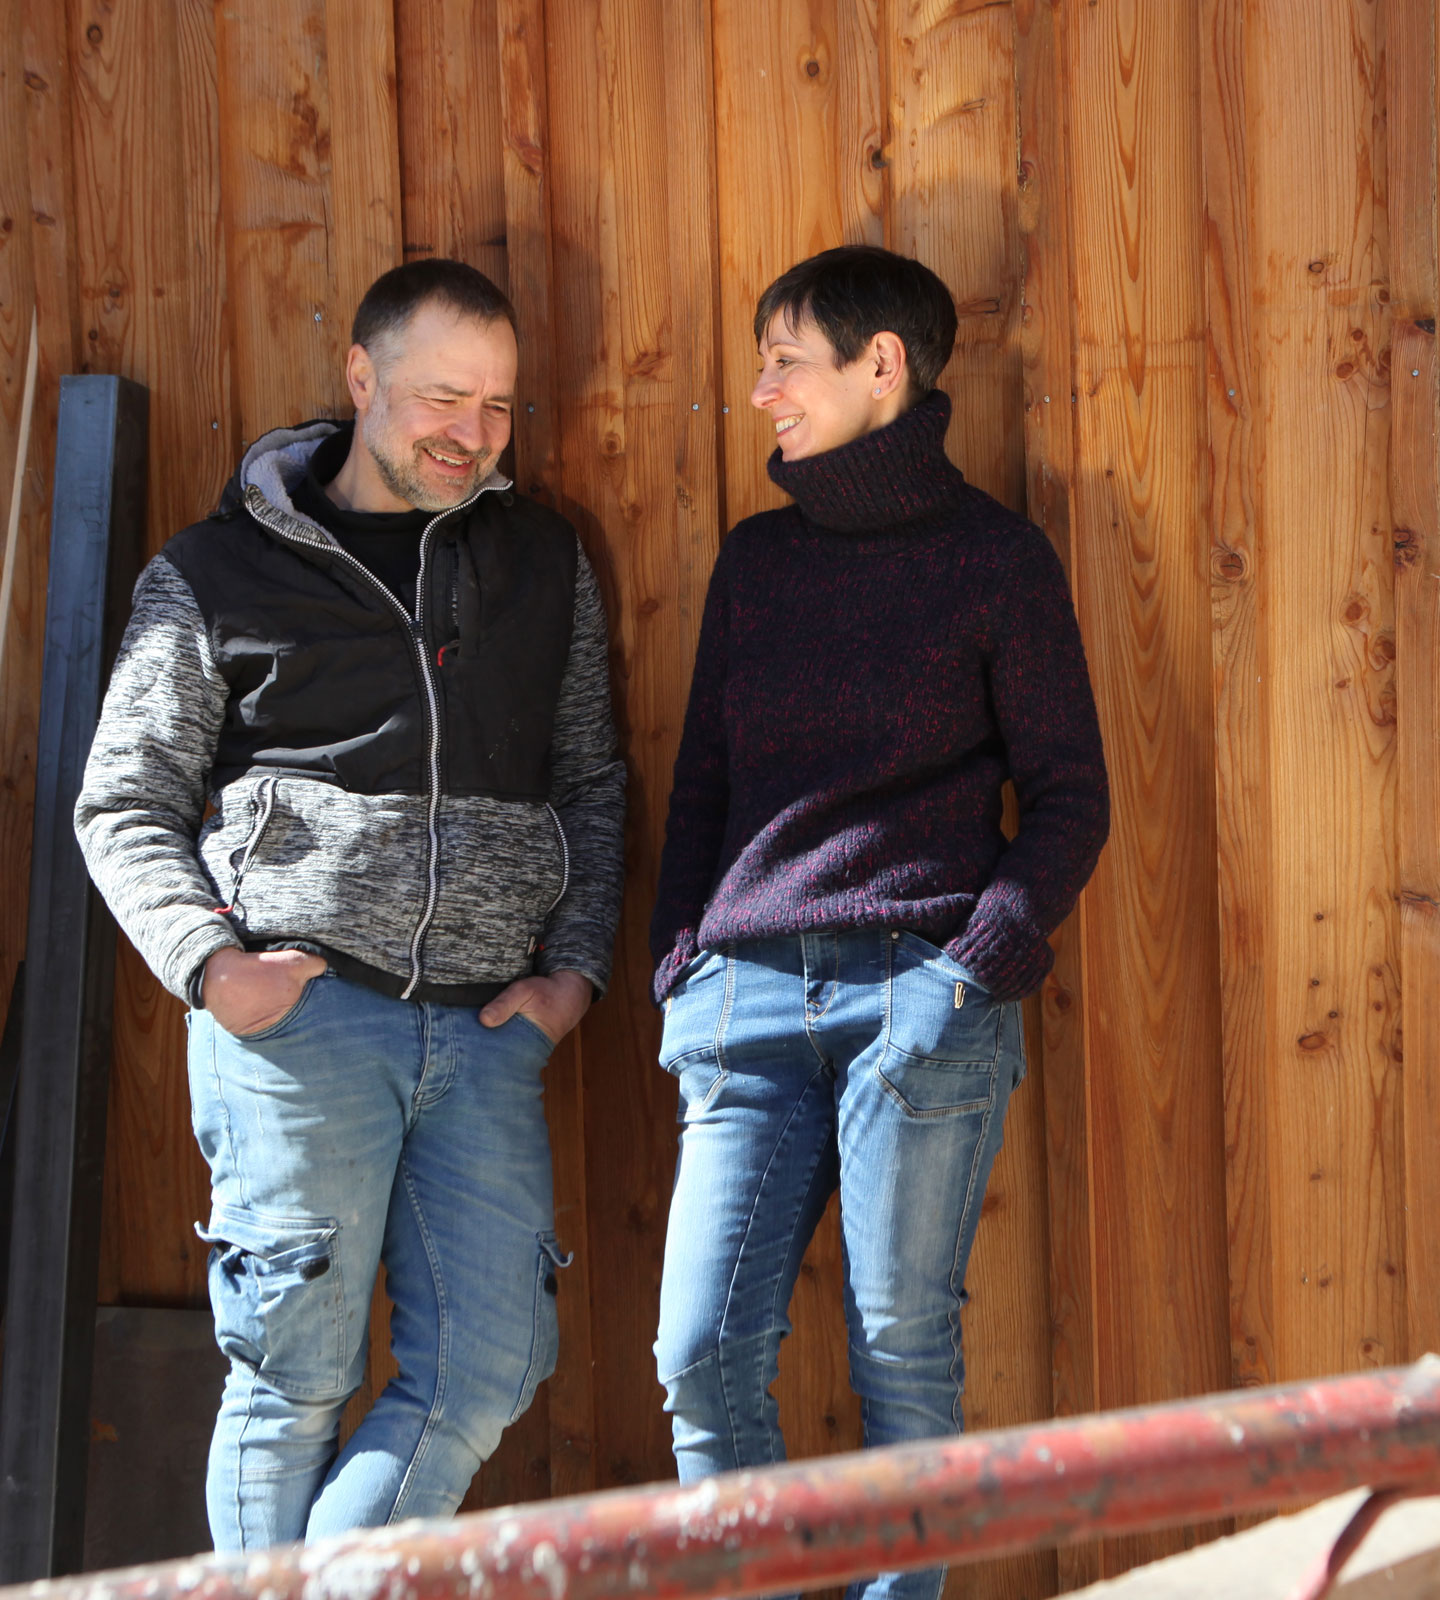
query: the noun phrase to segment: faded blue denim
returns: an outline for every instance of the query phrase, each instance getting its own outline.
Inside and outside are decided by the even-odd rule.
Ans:
[[[681,1482],[785,1459],[773,1384],[790,1298],[805,1250],[832,1192],[839,1186],[851,1383],[860,1399],[866,1446],[953,1435],[963,1428],[961,1329],[965,1271],[1010,1095],[1025,1072],[1020,1006],[996,1001],[941,951],[909,932],[872,929],[747,941],[695,958],[667,1000],[661,1063],[678,1076],[683,1127],[667,1238],[656,1354]],[[936,1600],[946,1572],[938,1568],[882,1575],[849,1591],[868,1600]]]
[[[523,1016],[486,1030],[474,1008],[397,1001],[329,973],[311,981],[290,1013],[264,1032],[237,1039],[201,1010],[190,1016],[189,1071],[195,1132],[212,1172],[209,1283],[219,1345],[231,1361],[210,1454],[206,1501],[217,1550],[248,1549],[455,1510],[480,1464],[553,1366],[557,1344],[556,1268],[564,1262],[554,1239],[550,1153],[542,1103],[542,1072],[552,1046]],[[340,1413],[363,1378],[372,1291],[383,1256],[392,1302],[391,1340],[400,1370],[338,1455]]]

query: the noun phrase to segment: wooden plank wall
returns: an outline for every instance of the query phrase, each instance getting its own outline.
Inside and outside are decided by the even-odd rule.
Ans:
[[[970,1275],[967,1416],[977,1427],[1404,1360],[1440,1344],[1440,589],[1435,0],[31,0],[0,0],[0,753],[0,1001],[22,949],[50,461],[60,372],[119,371],[151,387],[151,546],[212,505],[243,444],[270,424],[339,410],[349,315],[369,278],[404,257],[454,253],[510,285],[523,325],[516,477],[578,524],[610,606],[617,713],[631,769],[628,891],[613,991],[549,1069],[561,1234],[577,1258],[562,1284],[562,1366],[472,1491],[474,1505],[669,1476],[667,1430],[649,1354],[674,1144],[673,1085],[657,1070],[645,930],[701,601],[724,528],[779,498],[766,478],[767,424],[749,408],[756,294],[795,258],[848,239],[915,252],[947,278],[961,308],[950,451],[976,482],[1042,523],[1066,563],[1090,654],[1115,791],[1114,836],[1028,1019],[1033,1071],[1013,1108]],[[204,1266],[189,1225],[207,1203],[189,1133],[180,1011],[122,949],[101,1300],[166,1305],[201,1301]],[[805,1264],[782,1368],[781,1410],[795,1454],[854,1445],[832,1215]],[[1204,1529],[998,1562],[969,1576],[967,1594],[1049,1594],[1215,1531]]]

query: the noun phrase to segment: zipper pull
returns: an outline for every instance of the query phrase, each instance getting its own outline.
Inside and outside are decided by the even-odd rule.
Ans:
[[[461,641],[456,638],[439,647],[436,654],[436,661],[437,667],[443,669],[445,665],[445,658],[448,653],[458,653]]]

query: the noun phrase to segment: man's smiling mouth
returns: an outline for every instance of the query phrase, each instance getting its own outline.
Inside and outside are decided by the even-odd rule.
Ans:
[[[447,466],[459,468],[475,465],[476,457],[455,457],[443,454],[428,446],[422,446],[423,451],[438,462]]]

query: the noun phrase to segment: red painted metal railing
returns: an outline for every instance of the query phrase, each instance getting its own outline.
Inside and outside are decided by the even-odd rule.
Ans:
[[[1440,1357],[1428,1356],[1414,1366],[967,1436],[717,1477],[689,1489],[670,1484],[622,1490],[356,1534],[307,1548],[293,1545],[246,1556],[215,1556],[0,1591],[0,1600],[296,1600],[602,1600],[618,1596],[755,1596],[843,1581],[882,1569],[962,1562],[1016,1551],[1284,1507],[1364,1485],[1398,1493],[1440,1492]]]

